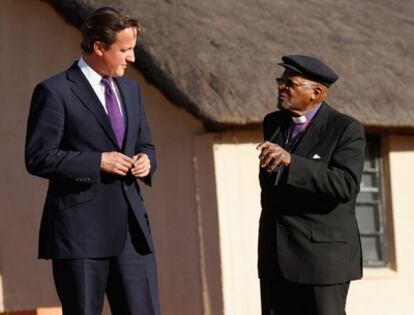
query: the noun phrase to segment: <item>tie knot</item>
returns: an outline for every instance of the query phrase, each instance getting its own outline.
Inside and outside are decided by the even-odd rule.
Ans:
[[[102,78],[101,83],[102,81],[102,83],[105,87],[106,88],[111,88],[111,82],[109,78]]]

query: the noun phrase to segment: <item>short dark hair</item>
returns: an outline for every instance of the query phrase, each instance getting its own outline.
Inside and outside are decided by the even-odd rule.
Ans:
[[[136,28],[138,37],[140,31],[140,27],[137,20],[128,16],[124,11],[110,7],[101,7],[94,11],[84,22],[81,29],[82,38],[81,49],[87,54],[91,54],[94,50],[94,42],[99,41],[103,44],[105,48],[109,48],[116,40],[116,37],[119,32],[130,27]]]

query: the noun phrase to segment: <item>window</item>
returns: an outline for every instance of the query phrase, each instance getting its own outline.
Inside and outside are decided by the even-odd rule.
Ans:
[[[382,176],[380,156],[380,137],[367,136],[367,142],[366,153],[360,191],[357,198],[356,210],[356,214],[361,236],[361,240],[364,266],[369,267],[377,267],[386,266],[388,262],[386,230],[386,226],[382,195],[382,189],[381,180]]]

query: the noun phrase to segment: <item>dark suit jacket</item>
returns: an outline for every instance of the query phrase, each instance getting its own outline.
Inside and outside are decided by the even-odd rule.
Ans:
[[[299,142],[292,150],[292,158],[290,167],[285,169],[277,186],[274,185],[275,173],[270,174],[261,168],[260,175],[262,212],[260,221],[259,242],[259,277],[265,277],[276,270],[280,271],[284,278],[292,282],[321,285],[347,282],[362,277],[360,238],[355,215],[355,205],[363,169],[365,146],[364,130],[361,124],[354,119],[338,112],[324,102]],[[283,146],[291,120],[287,113],[279,111],[267,115],[264,120],[264,138]]]
[[[132,209],[139,224],[141,238],[145,252],[151,252],[153,248],[148,219],[143,204],[138,183],[132,175],[124,177],[101,173],[100,168],[101,152],[120,151],[129,156],[142,152],[147,154],[151,162],[151,173],[143,180],[147,184],[151,185],[151,177],[156,167],[155,149],[151,142],[150,132],[143,106],[143,101],[140,89],[134,82],[125,78],[114,78],[120,92],[126,124],[125,138],[122,149],[118,148],[117,142],[108,117],[95,93],[76,63],[66,71],[58,74],[38,84],[33,94],[28,122],[26,142],[26,166],[29,173],[49,179],[49,185],[40,228],[39,247],[39,258],[93,258],[115,256],[121,252],[125,243],[127,233],[128,209]]]

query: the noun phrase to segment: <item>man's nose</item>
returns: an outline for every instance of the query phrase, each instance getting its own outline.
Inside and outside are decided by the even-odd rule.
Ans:
[[[134,62],[135,60],[135,54],[133,48],[130,53],[129,55],[128,53],[127,60],[129,62]]]
[[[287,88],[286,84],[282,83],[277,86],[279,92],[281,92],[287,90]]]

